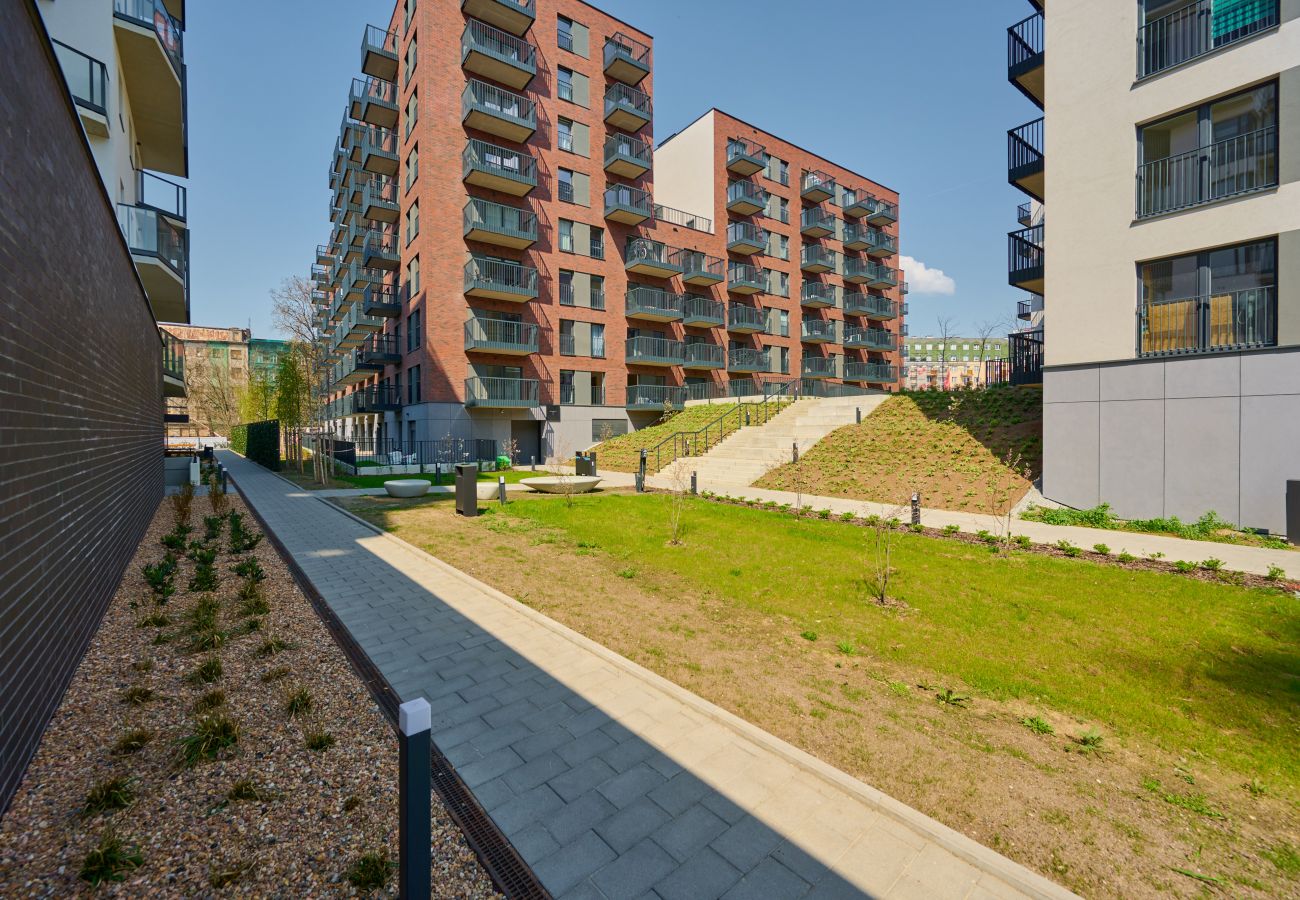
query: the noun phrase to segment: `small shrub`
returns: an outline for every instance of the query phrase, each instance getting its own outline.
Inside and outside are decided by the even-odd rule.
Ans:
[[[139,627],[149,627],[158,628],[165,627],[171,624],[169,617],[160,613],[155,613],[144,618],[139,621]]]
[[[1284,580],[1286,573],[1282,567],[1274,565],[1270,565],[1267,572],[1266,579],[1274,582]]]
[[[122,701],[128,705],[141,706],[155,698],[155,694],[153,690],[143,685],[135,685],[125,690],[122,695]]]
[[[950,687],[935,695],[937,701],[945,705],[961,707],[968,705],[970,698],[965,695],[961,695],[955,692]]]
[[[170,499],[174,514],[175,521],[178,527],[186,524],[190,520],[192,504],[194,496],[194,486],[187,481],[180,488],[177,493],[172,495]]]
[[[307,749],[314,751],[323,751],[333,746],[336,742],[334,736],[322,730],[314,730],[306,734],[305,739],[305,745]]]
[[[852,522],[855,517],[855,513],[851,511],[846,511],[839,516],[840,520],[844,522]]]
[[[260,632],[262,628],[262,619],[254,617],[246,620],[233,632],[236,635],[245,635]]]
[[[208,658],[195,669],[186,676],[186,680],[193,684],[209,684],[219,679],[223,673],[223,667],[221,661],[218,657],[213,656]]]
[[[192,733],[178,741],[179,754],[184,765],[192,766],[204,758],[215,759],[221,750],[234,746],[239,742],[239,724],[223,713],[200,717],[195,723]]]
[[[1177,560],[1173,562],[1173,566],[1176,571],[1183,574],[1188,574],[1197,570],[1197,564],[1183,560]]]
[[[92,816],[105,812],[125,808],[133,802],[135,794],[130,780],[121,776],[115,777],[101,781],[94,785],[87,794],[82,813],[86,816]]]
[[[1070,557],[1077,557],[1082,553],[1081,549],[1067,540],[1062,539],[1056,542],[1055,547]]]
[[[214,565],[210,563],[200,563],[196,565],[194,575],[188,583],[188,591],[193,592],[211,592],[216,590],[219,584],[218,576]]]
[[[220,609],[220,602],[214,597],[204,597],[197,601],[187,614],[190,621],[192,630],[203,630],[215,627]]]
[[[394,867],[385,850],[375,853],[367,853],[358,858],[348,869],[346,875],[347,881],[360,891],[371,892],[382,888],[387,882]]]
[[[203,517],[203,522],[205,530],[204,540],[209,542],[214,541],[220,538],[226,520],[225,516],[217,515],[212,515]]]
[[[245,778],[235,781],[227,794],[227,799],[234,802],[266,802],[274,798],[274,794],[266,788],[259,786],[252,778]]]
[[[256,651],[256,655],[260,658],[267,658],[275,655],[289,648],[291,644],[280,638],[269,638],[260,645]]]
[[[976,533],[976,537],[981,541],[986,543],[993,544],[997,542],[997,537],[989,531],[985,529],[981,529]]]
[[[911,690],[909,686],[904,682],[900,681],[892,681],[888,683],[889,690],[897,696],[904,697],[910,696]]]
[[[1223,561],[1216,558],[1210,558],[1200,562],[1200,567],[1206,571],[1217,572],[1221,570],[1224,565]]]
[[[854,655],[855,651],[854,645],[848,642],[838,642],[836,645],[838,651],[845,655]]]
[[[265,579],[266,575],[259,561],[254,556],[243,560],[235,566],[233,571],[238,575],[253,582],[259,582]]]
[[[1090,728],[1076,738],[1076,742],[1079,747],[1080,752],[1089,753],[1103,751],[1104,738],[1102,734],[1094,728]]]
[[[817,510],[817,516],[824,520],[829,520],[832,515],[832,511],[828,509]]]
[[[1121,551],[1116,558],[1122,563],[1130,563],[1135,561],[1136,557],[1126,551]]]
[[[88,852],[79,871],[79,877],[96,887],[105,882],[122,882],[127,872],[140,867],[143,863],[143,857],[136,846],[126,844],[111,830],[103,835],[97,845]]]
[[[223,689],[215,689],[204,694],[196,701],[193,708],[196,713],[203,713],[211,711],[225,705],[226,699]]]
[[[908,526],[910,531],[914,533],[924,533],[924,526],[919,523],[913,523]]]
[[[160,539],[160,543],[166,548],[178,552],[184,552],[186,545],[186,535],[173,532],[165,535]]]
[[[286,715],[292,719],[300,718],[310,713],[313,707],[313,702],[310,692],[304,687],[300,686],[295,690],[291,691],[286,697],[283,705]]]
[[[210,652],[218,649],[224,645],[227,639],[227,632],[213,628],[193,633],[187,648],[189,652]]]
[[[801,632],[801,637],[811,642],[815,642],[818,638],[817,632],[809,630]]]
[[[942,531],[944,535],[951,536],[955,535],[960,531],[960,527],[955,524],[948,524],[943,527]]]
[[[1103,555],[1110,555],[1110,550],[1109,546],[1103,543],[1098,543],[1093,545],[1094,552]]]
[[[141,728],[125,732],[114,744],[112,750],[112,754],[121,756],[134,754],[140,750],[154,738],[155,734],[152,730]]]
[[[1268,789],[1264,782],[1257,778],[1253,778],[1244,785],[1252,796],[1258,797],[1265,796],[1268,794]]]
[[[620,577],[626,579],[633,579],[636,574],[635,569],[629,567],[619,570],[616,574]]]
[[[1018,547],[1022,549],[1030,549],[1032,545],[1032,542],[1028,535],[1015,535],[1013,539]]]
[[[210,565],[214,563],[216,558],[216,550],[197,542],[191,542],[188,554],[189,558],[197,565]]]
[[[287,677],[291,673],[291,669],[287,666],[280,666],[270,669],[261,676],[261,680],[265,683],[271,683]]]
[[[164,588],[171,585],[176,569],[175,559],[169,555],[163,562],[144,566],[142,570],[144,578],[154,593],[161,593]]]
[[[1165,554],[1160,551],[1156,551],[1148,554],[1148,558],[1152,560],[1159,560],[1164,558]]]
[[[1021,724],[1028,728],[1034,733],[1040,735],[1051,735],[1055,733],[1054,727],[1042,717],[1036,715],[1031,717],[1027,717],[1021,720]]]

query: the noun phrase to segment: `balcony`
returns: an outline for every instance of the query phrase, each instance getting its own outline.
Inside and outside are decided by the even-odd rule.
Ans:
[[[832,250],[819,244],[803,245],[800,256],[800,264],[802,271],[817,274],[835,271],[836,265],[836,253]]]
[[[535,19],[536,7],[535,0],[462,0],[461,6],[463,13],[520,37],[527,34]]]
[[[310,272],[312,281],[318,288],[325,289],[329,283],[331,266],[316,263],[311,266]]]
[[[359,302],[363,300],[365,291],[371,287],[383,283],[384,271],[373,270],[362,267],[359,262],[353,262],[344,266],[340,282],[340,287],[336,294],[334,302],[345,307],[354,302]]]
[[[183,27],[161,0],[113,0],[113,22],[123,82],[129,96],[135,128],[134,141],[142,167],[183,177],[188,174],[187,121],[183,51]]]
[[[681,273],[682,269],[676,254],[671,254],[668,247],[663,243],[644,238],[629,238],[625,248],[625,267],[628,272],[662,278],[668,278]]]
[[[625,358],[628,364],[655,366],[671,366],[683,364],[685,357],[685,346],[683,342],[665,338],[649,336],[639,336],[626,339]]]
[[[726,164],[726,168],[732,173],[742,177],[748,177],[767,168],[767,154],[763,146],[744,138],[728,138]]]
[[[728,184],[726,209],[730,212],[742,215],[751,215],[764,211],[767,204],[767,192],[756,183],[748,180],[732,181]]]
[[[1011,375],[1010,380],[1013,385],[1041,385],[1043,381],[1044,353],[1044,333],[1041,327],[1036,330],[1017,332],[1008,335],[1008,347],[1011,365]]]
[[[1033,293],[1042,294],[1044,290],[1044,226],[1040,225],[1008,233],[1008,281],[1010,285]]]
[[[712,220],[704,216],[679,210],[659,204],[655,204],[654,211],[654,217],[656,221],[661,221],[700,232],[712,234]]]
[[[107,92],[108,84],[107,71],[104,63],[52,38],[52,44],[69,88],[83,126],[90,135],[108,137],[110,133],[107,110]]]
[[[316,250],[316,263],[322,266],[331,266],[335,258],[330,245],[317,245]]]
[[[349,116],[359,122],[390,129],[394,128],[398,120],[397,95],[395,82],[370,77],[353,79],[349,93]]]
[[[461,39],[462,67],[467,71],[517,89],[524,89],[537,73],[535,48],[527,41],[508,32],[471,18],[466,24]]]
[[[683,325],[690,327],[701,327],[708,328],[722,326],[726,320],[725,306],[722,302],[708,297],[687,294],[684,298],[683,311]]]
[[[1032,201],[1017,205],[1016,220],[1022,226],[1027,227],[1033,224],[1033,210]]]
[[[804,355],[801,362],[801,377],[819,379],[836,377],[836,360],[831,357],[827,357]]]
[[[168,397],[186,397],[184,367],[184,349],[181,341],[165,330],[159,328],[159,334],[162,344],[163,396]]]
[[[887,384],[892,384],[898,382],[898,371],[896,366],[883,363],[850,361],[845,363],[844,380],[857,382]]]
[[[867,284],[871,279],[870,269],[871,264],[866,260],[853,257],[845,257],[843,271],[843,277],[846,282],[857,284]]]
[[[872,257],[884,259],[895,255],[899,252],[897,238],[881,230],[872,230],[867,236],[869,243],[866,249],[867,254]]]
[[[606,219],[628,225],[637,225],[653,216],[653,204],[650,194],[644,190],[626,185],[617,185],[607,189],[604,193],[604,214]]]
[[[390,130],[372,126],[358,126],[359,137],[357,145],[360,152],[360,164],[365,171],[391,177],[396,175],[398,170],[398,157],[397,153],[398,143],[396,133]]]
[[[1008,80],[1027,98],[1041,109],[1045,107],[1044,75],[1045,71],[1044,37],[1044,15],[1039,11],[1008,29]]]
[[[819,238],[835,234],[836,216],[820,207],[812,207],[803,210],[801,214],[801,234],[808,237]]]
[[[886,297],[867,293],[846,293],[845,298],[844,310],[846,314],[860,316],[880,320],[888,320],[898,317],[898,304]]]
[[[1042,300],[1041,296],[1017,301],[1017,319],[1026,322],[1032,321],[1034,312],[1041,310],[1042,306]]]
[[[365,232],[361,260],[363,266],[367,268],[387,270],[396,270],[401,263],[396,231],[391,229],[387,230],[371,229]]]
[[[719,345],[701,341],[702,342],[686,343],[685,348],[685,359],[683,363],[684,368],[693,369],[722,369],[726,367],[726,349]]]
[[[662,385],[647,385],[633,384],[627,386],[625,408],[634,411],[660,411],[666,408],[679,409],[684,407],[687,396],[687,388]]]
[[[729,223],[727,230],[727,248],[729,252],[748,255],[763,253],[767,249],[769,237],[768,232],[762,227],[750,222],[736,221]]]
[[[770,371],[770,359],[768,351],[749,348],[733,348],[728,351],[727,358],[727,371],[735,373],[765,373]]]
[[[1140,25],[1137,38],[1138,50],[1138,78],[1144,78],[1185,63],[1279,24],[1279,3],[1275,0],[1231,4],[1212,0],[1194,0],[1181,8]]]
[[[160,321],[189,322],[188,283],[188,232],[155,209],[124,204],[117,206],[118,220],[156,319]]]
[[[805,280],[802,285],[801,292],[801,304],[805,307],[816,309],[821,308],[833,308],[836,304],[836,289],[834,285],[823,282]]]
[[[361,48],[361,71],[369,76],[391,82],[396,82],[398,69],[398,36],[396,31],[390,31],[368,24],[364,30]]]
[[[740,294],[752,294],[765,291],[767,287],[766,276],[766,270],[761,267],[745,263],[731,262],[728,267],[728,274],[727,289],[732,292]]]
[[[465,407],[470,408],[535,408],[539,406],[539,382],[534,379],[493,377],[470,377],[465,380]]]
[[[1018,188],[1034,199],[1043,202],[1044,198],[1044,170],[1043,139],[1044,119],[1040,118],[1008,131],[1008,180],[1011,185]]]
[[[462,153],[462,170],[465,183],[516,196],[527,196],[538,184],[536,159],[527,153],[499,146],[477,139],[470,139]]]
[[[881,351],[893,351],[895,347],[895,335],[887,330],[867,328],[850,328],[845,329],[843,341],[844,346],[848,348]]]
[[[683,317],[683,296],[667,291],[644,285],[632,285],[627,289],[625,315],[629,318],[659,322],[680,321]]]
[[[381,337],[375,334],[384,328],[384,319],[364,314],[362,304],[354,304],[342,318],[336,333],[339,337],[337,343],[344,347],[364,345],[371,347],[358,357],[357,367],[380,370],[387,364],[400,362],[400,356],[396,355],[396,340],[390,335]],[[377,337],[380,342],[374,343]]]
[[[395,385],[377,385],[359,389],[343,399],[350,402],[351,412],[355,414],[365,414],[399,410],[402,406],[400,394]]]
[[[606,171],[618,176],[631,179],[638,178],[652,167],[652,149],[649,143],[627,135],[613,134],[606,138],[604,157],[604,167]]]
[[[1138,355],[1142,357],[1185,355],[1248,350],[1277,345],[1278,315],[1277,289],[1274,285],[1193,297],[1141,302],[1139,309],[1139,336]],[[1042,333],[1038,333],[1040,354]],[[1010,337],[1016,338],[1027,333],[1023,332]]]
[[[835,322],[829,320],[815,319],[804,319],[801,324],[800,340],[805,343],[816,344],[835,343],[837,339]]]
[[[359,208],[361,216],[373,222],[389,224],[395,223],[399,216],[397,184],[391,179],[380,176],[370,176],[362,186]]]
[[[539,330],[536,324],[486,317],[473,317],[464,323],[464,347],[465,351],[518,356],[537,353],[539,348]]]
[[[531,210],[510,206],[472,197],[463,209],[463,234],[466,239],[516,249],[526,249],[536,242],[538,235],[538,218]]]
[[[1137,219],[1148,218],[1278,187],[1279,182],[1277,126],[1265,128],[1214,143],[1201,148],[1141,165],[1137,174]]]
[[[468,127],[519,143],[525,143],[536,131],[536,110],[533,101],[525,97],[471,78],[462,94],[462,121]]]
[[[635,132],[649,124],[652,118],[652,107],[650,97],[641,91],[621,83],[613,84],[607,91],[604,100],[604,119],[607,124],[628,132]]]
[[[801,181],[801,196],[803,200],[814,203],[820,203],[835,197],[836,193],[836,187],[835,180],[825,172],[815,171],[804,171]]]
[[[620,32],[606,39],[604,47],[604,71],[607,76],[632,87],[639,85],[650,73],[650,47]]]
[[[699,251],[679,249],[670,252],[670,259],[676,261],[681,268],[682,281],[687,284],[706,286],[717,284],[724,280],[724,260]]]
[[[399,318],[402,311],[402,304],[394,285],[369,285],[364,289],[361,307],[364,313],[370,316],[386,318]]]
[[[767,316],[765,309],[738,303],[729,304],[727,312],[727,330],[734,333],[745,334],[761,333],[766,330]]]
[[[885,289],[896,287],[898,283],[898,269],[874,263],[868,263],[865,268],[867,279],[867,285],[874,288]]]
[[[509,261],[488,258],[475,254],[466,264],[464,270],[464,290],[466,295],[519,302],[525,302],[538,296],[537,270],[533,267]]]

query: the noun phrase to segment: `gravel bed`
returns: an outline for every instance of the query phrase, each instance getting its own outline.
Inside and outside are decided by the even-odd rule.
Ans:
[[[362,855],[386,852],[392,869],[383,886],[368,896],[396,896],[398,747],[392,730],[267,539],[239,557],[229,554],[229,523],[224,526],[216,564],[220,584],[211,595],[187,590],[196,563],[181,557],[172,598],[157,605],[141,567],[164,559],[160,538],[173,529],[172,503],[159,507],[0,827],[0,897],[51,897],[97,893],[108,896],[354,896],[362,893],[347,876]],[[434,794],[431,856],[435,897],[488,897],[497,894],[459,831]],[[217,689],[225,701],[210,712],[238,722],[238,743],[188,766],[180,760],[178,742],[194,730],[199,699]],[[141,864],[95,890],[79,876],[88,853],[110,831],[139,852]],[[217,650],[191,650],[190,612],[204,596],[219,599],[218,626],[226,641]],[[235,562],[255,556],[267,576],[261,584],[270,611],[260,616],[240,610],[243,579],[232,571]],[[114,776],[126,778],[133,797],[124,809],[86,814],[88,791]],[[134,753],[121,752],[116,743],[132,729],[148,729],[153,737]],[[204,535],[204,517],[212,512],[206,497],[194,498],[191,541]],[[207,685],[189,678],[208,658],[220,658],[223,674]],[[285,704],[301,688],[310,696],[310,709],[291,718]],[[227,499],[251,532],[259,528],[240,498],[232,492]],[[327,749],[307,749],[308,734],[328,733],[335,741]],[[137,705],[123,700],[129,688],[151,689],[154,697]],[[253,799],[231,799],[232,785],[251,778]],[[289,646],[272,654],[265,645],[274,639]],[[144,620],[160,613],[170,624],[146,624]],[[245,631],[251,618],[258,630]]]

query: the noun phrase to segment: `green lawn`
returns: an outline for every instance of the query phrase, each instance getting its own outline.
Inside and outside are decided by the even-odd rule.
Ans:
[[[386,481],[402,479],[423,479],[435,484],[435,474],[405,474],[403,475],[377,475],[337,476],[335,480],[341,484],[358,488],[381,488]],[[529,477],[542,477],[549,474],[540,467],[537,472],[526,469],[513,469],[500,472],[479,472],[478,481],[495,483],[499,476],[505,476],[506,482],[512,484]],[[439,483],[449,485],[454,484],[454,475],[443,474]]]
[[[712,423],[737,406],[733,403],[717,403],[690,406],[642,429],[612,438],[592,448],[597,454],[599,468],[632,473],[637,470],[639,463],[639,451],[643,448],[650,448],[676,433],[697,431]],[[734,419],[725,423],[724,434],[735,430]],[[755,411],[763,404],[743,404]],[[775,400],[770,406],[775,407]]]
[[[995,700],[1022,700],[1097,722],[1108,739],[1147,738],[1169,753],[1202,755],[1229,770],[1295,791],[1300,771],[1300,601],[1278,590],[1256,590],[1074,560],[1019,553],[1000,559],[983,547],[902,532],[895,537],[893,595],[909,604],[905,614],[877,607],[863,593],[869,530],[832,521],[798,520],[780,513],[686,499],[684,545],[667,544],[670,496],[607,495],[577,498],[571,506],[559,501],[514,502],[503,513],[555,530],[556,540],[600,549],[644,584],[663,572],[688,581],[700,594],[788,619],[792,632],[817,631],[823,640],[847,642],[878,659],[931,671],[947,685]]]

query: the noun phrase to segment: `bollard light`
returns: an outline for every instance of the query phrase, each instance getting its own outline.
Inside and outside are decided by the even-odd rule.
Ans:
[[[792,442],[792,462],[796,464],[799,460],[799,451],[797,441]]]
[[[698,494],[697,479],[697,472],[693,471],[691,476],[690,491],[692,495]]]
[[[921,521],[920,502],[920,497],[918,492],[913,492],[911,499],[911,521],[913,525],[919,525]]]
[[[431,894],[431,870],[429,849],[431,838],[431,708],[427,700],[419,698],[401,704],[398,711],[399,737],[399,896],[408,900],[427,900]]]
[[[499,501],[503,506],[506,502],[506,481],[504,475],[499,475],[498,480],[498,495]]]
[[[861,424],[862,419],[861,410],[860,406],[855,408],[856,418],[856,423]]]

